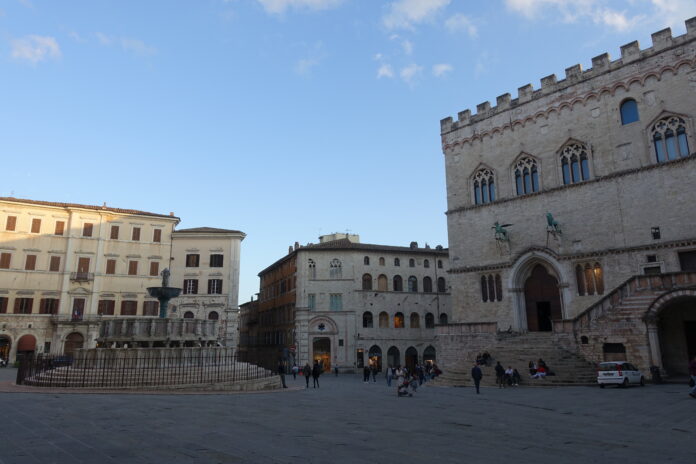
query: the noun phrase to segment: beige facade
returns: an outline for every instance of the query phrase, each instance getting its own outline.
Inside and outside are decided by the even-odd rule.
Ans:
[[[171,214],[165,215],[117,208],[5,198],[0,198],[0,356],[14,360],[19,352],[28,351],[60,354],[81,347],[95,347],[100,321],[108,318],[158,316],[159,303],[147,294],[147,287],[161,285],[160,272],[170,265],[171,258],[178,253],[173,232],[180,219]],[[215,246],[204,234],[193,235],[207,247],[220,248],[230,253],[226,279],[233,283],[225,295],[225,308],[235,307],[239,266],[239,248],[233,252],[232,238],[226,237]],[[192,246],[188,235],[183,234],[185,247]],[[225,312],[224,317],[235,314],[232,310]]]
[[[622,331],[618,325],[604,324],[600,331],[578,322],[599,307],[636,275],[690,271],[696,257],[696,206],[695,202],[696,152],[696,18],[687,21],[687,34],[673,38],[669,29],[653,34],[653,47],[641,50],[636,41],[621,47],[621,57],[613,62],[607,53],[592,59],[593,68],[583,71],[579,64],[566,69],[565,79],[559,81],[554,74],[542,79],[539,91],[528,85],[520,88],[516,100],[504,93],[493,108],[488,102],[478,105],[476,114],[463,110],[455,122],[451,117],[441,121],[441,137],[446,166],[448,205],[448,226],[455,321],[463,323],[495,322],[501,330],[568,332],[578,344],[595,346],[581,348],[595,360],[602,358],[602,346],[611,350],[621,344],[644,367],[662,363],[658,338],[648,347],[647,334],[675,325],[668,310],[649,327],[643,322]],[[679,320],[696,320],[696,307],[692,301],[690,313],[680,306]],[[652,299],[647,297],[635,311],[637,319],[646,314]],[[684,331],[668,329],[685,345]],[[684,362],[691,349],[682,352],[679,359]],[[643,337],[643,347],[639,347],[635,337]],[[496,223],[506,227],[495,230]]]

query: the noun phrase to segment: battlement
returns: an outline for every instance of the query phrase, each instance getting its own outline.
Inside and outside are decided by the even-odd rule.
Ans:
[[[696,16],[685,21],[686,31],[684,35],[673,37],[670,27],[651,34],[652,47],[641,50],[637,40],[620,47],[621,57],[615,61],[611,60],[609,53],[605,53],[592,58],[592,68],[583,71],[582,66],[578,64],[565,69],[565,79],[558,80],[556,75],[552,74],[541,79],[541,88],[534,91],[533,84],[528,84],[518,88],[518,98],[512,99],[510,93],[506,93],[496,98],[496,106],[492,106],[488,100],[476,106],[476,114],[472,114],[469,109],[459,112],[456,122],[451,116],[441,120],[441,133],[443,134],[481,121],[509,109],[563,89],[580,82],[620,68],[635,61],[652,56],[666,49],[683,44],[696,38]]]

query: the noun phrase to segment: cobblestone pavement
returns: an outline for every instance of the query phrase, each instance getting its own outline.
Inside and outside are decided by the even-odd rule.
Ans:
[[[322,376],[320,389],[305,390],[302,377],[288,383],[301,389],[265,393],[226,395],[178,395],[15,393],[0,393],[2,436],[0,440],[0,464],[19,463],[298,463],[351,462],[408,463],[517,462],[600,463],[617,461],[636,463],[696,463],[694,447],[696,400],[689,398],[685,386],[671,385],[604,389],[585,387],[484,389],[477,397],[470,388],[422,387],[413,398],[396,398],[395,388],[387,388],[384,382],[364,384],[359,376],[343,375],[338,377]],[[12,379],[15,369],[0,369],[0,381]]]

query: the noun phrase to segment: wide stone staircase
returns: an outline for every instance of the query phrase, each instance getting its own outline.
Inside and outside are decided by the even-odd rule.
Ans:
[[[532,332],[523,334],[499,334],[496,341],[481,352],[486,351],[491,355],[492,359],[488,366],[481,366],[483,373],[482,386],[495,386],[496,377],[494,367],[498,360],[504,368],[511,366],[519,371],[522,380],[520,385],[529,386],[590,385],[596,383],[596,368],[594,364],[587,361],[578,355],[559,347],[555,342],[550,332]],[[470,353],[454,363],[450,363],[441,376],[436,379],[434,385],[447,386],[474,386],[471,377],[471,369],[478,353]],[[555,375],[540,379],[531,379],[527,364],[532,360],[536,362],[539,358],[543,359]]]

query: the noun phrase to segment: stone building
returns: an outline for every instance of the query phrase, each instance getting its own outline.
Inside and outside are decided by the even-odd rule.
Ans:
[[[319,359],[326,370],[338,365],[340,371],[352,371],[372,362],[378,366],[417,363],[436,359],[436,351],[433,345],[436,324],[447,323],[451,313],[447,278],[448,260],[447,249],[420,247],[414,242],[408,247],[362,244],[357,235],[335,234],[320,237],[320,243],[291,247],[288,254],[259,273],[261,281],[258,305],[258,317],[249,316],[249,324],[258,321],[256,353],[261,353],[264,364],[277,362],[278,357],[289,356],[299,365]]]
[[[631,360],[644,369],[657,364],[670,373],[684,373],[687,357],[696,353],[696,156],[696,17],[686,21],[687,34],[674,38],[668,28],[652,35],[652,47],[641,50],[637,41],[623,46],[617,61],[604,54],[592,59],[592,69],[583,70],[579,64],[566,69],[564,80],[552,75],[542,78],[540,89],[534,90],[531,84],[519,88],[517,99],[505,94],[498,97],[495,107],[486,102],[478,105],[476,115],[467,110],[441,121],[441,138],[446,167],[449,243],[454,321],[460,323],[441,328],[438,342],[450,352],[452,363],[458,351],[494,343],[495,331],[548,332],[555,343],[594,361],[619,357]]]
[[[184,267],[186,250],[195,249],[224,254],[224,266],[218,270],[223,282],[222,292],[195,300],[197,318],[208,318],[210,313],[204,313],[203,308],[220,308],[221,315],[232,320],[225,325],[231,331],[236,331],[236,322],[239,263],[239,243],[244,235],[236,231],[214,232],[204,228],[174,232],[180,219],[172,213],[165,215],[119,208],[6,198],[0,198],[0,356],[14,361],[18,353],[69,353],[78,348],[96,346],[100,321],[113,318],[157,317],[160,303],[148,296],[146,288],[161,285],[160,272],[171,264],[172,257],[182,256],[172,267],[171,279],[173,286],[183,282],[190,270]],[[194,304],[187,295],[171,303],[184,307]],[[229,344],[237,343],[231,334],[226,335]],[[205,269],[206,277],[214,277],[212,270]]]

